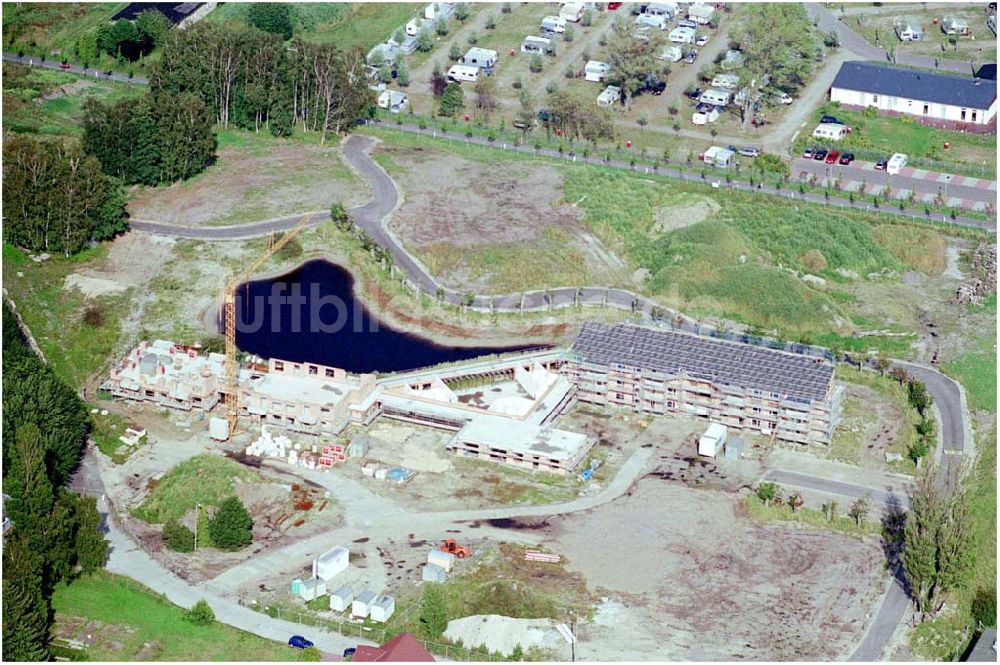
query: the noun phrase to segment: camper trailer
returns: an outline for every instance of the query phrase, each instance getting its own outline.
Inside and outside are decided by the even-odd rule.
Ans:
[[[715,88],[719,88],[731,91],[737,89],[739,85],[739,76],[735,74],[719,74],[714,77],[711,82],[711,87]]]
[[[687,15],[688,19],[695,22],[700,25],[704,25],[710,23],[713,14],[715,10],[713,5],[701,4],[693,4],[689,6]]]
[[[565,21],[576,22],[580,21],[585,11],[584,4],[575,2],[567,2],[562,5],[559,14],[560,18],[564,19]]]
[[[592,60],[586,63],[585,68],[585,80],[591,82],[602,82],[611,69],[611,66],[606,63]]]
[[[448,80],[459,83],[466,82],[477,82],[480,71],[478,67],[466,65],[454,65],[447,71],[447,76]]]
[[[600,94],[597,99],[598,106],[606,107],[611,106],[621,101],[621,88],[614,86],[608,86]]]
[[[699,97],[698,101],[702,103],[723,107],[727,106],[732,100],[732,93],[727,90],[714,89],[710,88]]]
[[[696,38],[696,32],[693,28],[679,27],[671,31],[668,35],[668,40],[673,43],[678,44],[693,44]]]
[[[814,138],[836,141],[843,139],[847,133],[847,128],[844,124],[826,123],[822,123],[816,128],[812,134]]]
[[[522,42],[520,50],[524,53],[538,53],[543,54],[549,47],[551,43],[551,40],[546,38],[534,36],[527,36]]]
[[[653,16],[664,16],[668,20],[674,19],[678,12],[678,5],[674,2],[657,2],[655,3],[649,3],[644,9],[643,14]]]
[[[896,175],[900,173],[902,169],[906,166],[908,158],[906,154],[896,153],[887,161],[886,172],[890,175]]]
[[[474,66],[482,70],[487,74],[491,74],[498,61],[498,51],[476,47],[472,47],[461,59],[459,63],[470,66]]]
[[[565,32],[566,24],[566,20],[559,16],[547,16],[542,19],[541,28],[543,31],[547,31],[555,33],[561,33]]]
[[[377,102],[378,107],[389,111],[392,113],[398,113],[405,112],[408,107],[408,95],[399,91],[385,90],[378,95]]]
[[[666,30],[668,23],[668,17],[661,15],[653,15],[641,14],[636,17],[635,22],[636,26],[649,26],[661,30]]]
[[[682,59],[684,54],[682,49],[678,46],[671,46],[665,48],[660,57],[661,60],[666,60],[672,62],[678,62]]]
[[[921,41],[924,37],[924,32],[922,27],[919,22],[915,19],[907,17],[896,17],[893,22],[895,31],[899,40],[903,42],[914,41]]]

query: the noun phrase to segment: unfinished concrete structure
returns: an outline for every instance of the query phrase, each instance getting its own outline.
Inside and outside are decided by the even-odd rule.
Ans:
[[[588,321],[582,328],[562,369],[577,387],[576,398],[585,402],[644,413],[700,416],[730,427],[755,432],[789,442],[829,444],[839,418],[843,387],[834,383],[834,367],[826,361],[762,347],[707,338],[681,332],[661,331],[628,324],[608,325]]]

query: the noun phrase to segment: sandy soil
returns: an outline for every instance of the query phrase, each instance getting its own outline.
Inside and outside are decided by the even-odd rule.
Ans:
[[[856,457],[843,460],[855,463],[859,462],[862,467],[882,470],[886,470],[885,453],[889,451],[903,452],[898,445],[894,446],[904,419],[900,406],[870,388],[854,384],[846,384],[847,391],[844,398],[844,417],[835,436],[849,442],[852,450],[844,452],[855,453]]]
[[[405,202],[393,216],[389,226],[449,287],[498,290],[508,287],[532,288],[529,282],[506,275],[489,257],[489,252],[503,251],[505,262],[523,263],[524,270],[545,270],[554,279],[571,275],[583,283],[613,284],[621,280],[625,264],[604,247],[581,224],[582,211],[563,199],[562,176],[555,167],[471,161],[445,151],[381,145],[376,153],[388,156],[396,166],[392,175],[404,193]],[[544,252],[544,257],[534,256],[530,266],[527,260],[532,249]],[[468,182],[469,186],[457,187],[452,184]],[[553,285],[540,282],[534,288]]]
[[[369,195],[365,185],[344,164],[336,147],[294,144],[279,144],[265,149],[227,148],[220,150],[216,164],[199,176],[167,187],[135,187],[131,192],[128,209],[131,216],[140,219],[190,226],[239,224],[287,216],[308,211],[325,210],[337,199],[349,207],[367,202]]]
[[[632,495],[584,514],[552,520],[550,548],[567,556],[570,570],[584,574],[590,586],[607,599],[599,608],[593,623],[581,625],[578,657],[588,660],[631,658],[641,660],[836,659],[857,643],[880,587],[882,556],[876,543],[823,532],[755,526],[741,517],[738,494],[694,490],[672,482],[649,479],[640,482]]]
[[[87,269],[68,275],[63,286],[67,289],[78,288],[88,299],[105,295],[122,293],[129,288],[144,286],[156,273],[157,269],[169,259],[175,242],[173,239],[136,232],[129,232],[112,241],[103,269],[99,270]]]
[[[661,207],[653,209],[654,224],[653,231],[660,233],[666,233],[699,223],[714,215],[721,207],[715,200],[708,197],[693,195],[688,195],[682,200],[669,206]]]

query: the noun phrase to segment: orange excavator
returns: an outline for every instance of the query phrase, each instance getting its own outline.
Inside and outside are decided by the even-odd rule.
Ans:
[[[467,545],[460,545],[453,539],[446,539],[439,548],[440,551],[452,554],[454,554],[457,558],[462,559],[472,556],[472,549]]]

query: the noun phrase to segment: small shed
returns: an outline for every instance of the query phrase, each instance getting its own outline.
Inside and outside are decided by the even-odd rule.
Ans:
[[[608,86],[598,95],[597,102],[598,106],[607,107],[620,102],[622,97],[621,88],[614,86]]]
[[[337,589],[334,593],[330,595],[330,610],[338,612],[343,612],[351,609],[354,598],[353,589],[349,586],[344,585]]]
[[[375,592],[366,589],[357,595],[352,602],[352,616],[363,618],[367,618],[371,611],[371,607],[377,596]]]
[[[448,552],[444,552],[437,549],[433,549],[428,552],[427,563],[430,565],[438,566],[446,571],[450,572],[454,566],[456,558],[454,554]]]
[[[349,551],[345,548],[336,546],[321,555],[314,561],[314,577],[327,581],[344,571],[349,567]]]
[[[444,583],[447,579],[447,571],[440,566],[428,563],[422,568],[422,581],[432,583]]]
[[[300,597],[304,600],[309,601],[327,594],[326,581],[315,578],[306,580],[302,581],[299,592]]]
[[[348,445],[346,451],[347,457],[354,458],[366,457],[372,446],[372,441],[371,437],[362,434],[354,437]]]
[[[607,63],[591,60],[586,63],[584,70],[586,81],[595,82],[599,82],[603,80],[611,70],[611,66]]]
[[[726,441],[728,431],[727,427],[718,423],[711,423],[705,432],[699,439],[698,446],[698,451],[699,455],[714,458],[719,451],[721,451]],[[730,150],[719,148],[721,150],[731,154],[735,154]],[[708,161],[708,154],[706,151],[706,164]]]
[[[393,614],[395,610],[395,599],[391,596],[385,595],[381,595],[370,605],[370,615],[372,620],[377,622],[386,623]]]
[[[711,18],[715,11],[714,5],[704,4],[691,4],[688,9],[688,19],[694,21],[701,25],[710,24]]]

